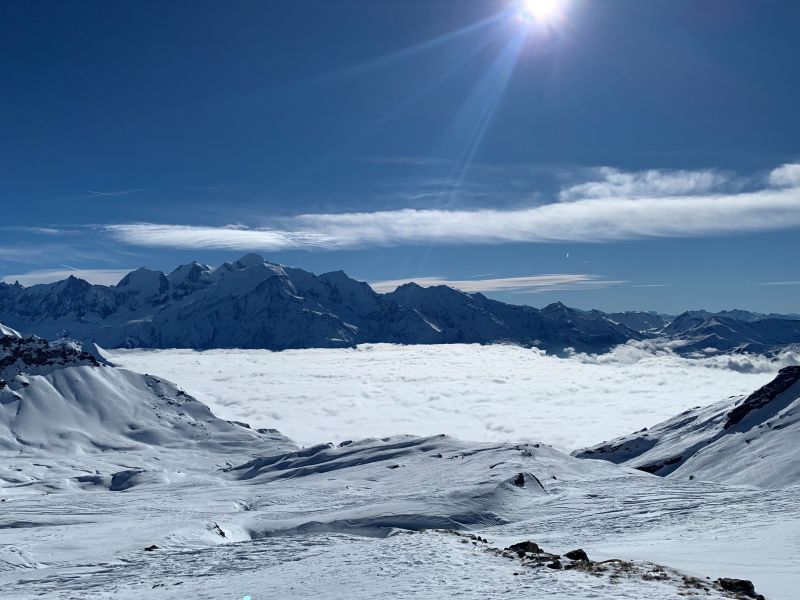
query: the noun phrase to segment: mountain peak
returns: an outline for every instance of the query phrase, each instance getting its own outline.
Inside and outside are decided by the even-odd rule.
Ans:
[[[20,339],[22,336],[15,330],[4,325],[0,322],[0,336],[5,337],[10,337]]]
[[[203,274],[212,271],[211,267],[205,264],[202,264],[196,261],[192,261],[191,263],[181,265],[173,270],[167,277],[170,282],[174,285],[180,285],[189,282],[195,283],[201,278]]]
[[[169,280],[163,272],[144,268],[140,268],[127,274],[115,287],[127,293],[136,293],[143,294],[149,297],[153,297],[166,293],[170,286]]]
[[[236,261],[236,264],[240,265],[243,267],[247,268],[260,265],[266,263],[266,259],[262,256],[258,254],[254,253],[249,253],[244,256]]]

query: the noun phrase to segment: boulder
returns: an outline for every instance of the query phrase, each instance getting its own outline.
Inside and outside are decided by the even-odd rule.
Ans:
[[[565,556],[570,559],[576,561],[590,561],[586,553],[583,549],[577,549],[566,553]]]

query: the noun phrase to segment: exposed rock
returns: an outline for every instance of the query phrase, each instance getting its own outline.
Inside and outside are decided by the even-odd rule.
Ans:
[[[542,553],[542,551],[538,544],[531,541],[525,541],[511,545],[507,549],[514,552],[518,552],[540,554]]]
[[[565,557],[575,561],[588,561],[589,559],[586,553],[583,549],[578,549],[565,553]]]
[[[118,472],[113,474],[112,477],[109,489],[111,491],[123,491],[135,486],[135,477],[145,472],[144,470],[136,469],[131,469]]]
[[[227,537],[225,533],[221,528],[215,521],[213,524],[214,526],[212,530],[223,538]]]
[[[514,481],[514,485],[518,487],[524,487],[525,485],[525,478],[523,473],[519,473],[515,479]]]
[[[721,578],[716,580],[716,583],[723,589],[730,592],[744,594],[749,597],[756,598],[757,596],[754,585],[751,581],[747,580],[731,578]]]
[[[149,552],[151,552],[156,550],[159,548],[156,544],[144,548],[144,551]]]
[[[800,380],[800,366],[792,366],[781,369],[778,375],[775,379],[752,394],[739,405],[729,412],[724,428],[728,429],[739,423],[749,414],[754,411],[767,405],[779,395],[787,390]]]

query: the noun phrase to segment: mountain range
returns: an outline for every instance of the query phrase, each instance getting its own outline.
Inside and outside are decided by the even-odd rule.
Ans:
[[[234,262],[227,262],[215,268],[196,262],[180,266],[169,274],[144,268],[129,273],[115,286],[94,285],[75,277],[54,283],[29,286],[0,283],[0,320],[17,330],[52,339],[73,339],[106,347],[181,348],[259,348],[275,350],[318,347],[349,347],[363,343],[439,344],[444,343],[511,343],[537,347],[552,353],[569,351],[601,353],[633,339],[664,338],[678,342],[675,347],[682,352],[743,352],[770,353],[800,342],[800,318],[796,315],[767,315],[740,310],[720,312],[690,311],[676,317],[648,312],[605,313],[595,310],[583,311],[555,303],[540,309],[495,301],[479,293],[468,294],[447,286],[424,287],[410,282],[385,295],[339,271],[319,275],[266,261],[263,257],[251,253]]]

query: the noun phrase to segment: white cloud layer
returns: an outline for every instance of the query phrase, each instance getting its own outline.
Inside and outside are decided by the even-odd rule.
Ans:
[[[186,391],[211,406],[219,417],[247,422],[256,427],[274,427],[304,445],[405,433],[421,435],[448,434],[475,441],[546,441],[568,451],[651,426],[691,407],[719,401],[731,395],[749,393],[770,381],[781,366],[797,363],[797,354],[774,360],[748,355],[691,359],[677,357],[670,349],[651,342],[624,345],[601,357],[578,355],[565,359],[548,356],[539,351],[508,345],[464,345],[422,346],[364,345],[352,350],[315,349],[274,352],[259,350],[215,350],[200,352],[190,350],[114,351],[109,355],[114,362],[136,371],[157,374],[184,386]]]
[[[510,291],[534,293],[541,292],[565,290],[597,289],[623,283],[623,281],[607,280],[594,275],[582,274],[549,274],[545,275],[498,278],[454,280],[438,277],[422,277],[371,282],[370,285],[375,291],[383,293],[394,291],[398,287],[407,283],[413,282],[423,287],[430,287],[443,285],[455,288],[468,293],[479,292],[487,292]]]
[[[410,209],[332,214],[306,214],[283,220],[273,228],[250,228],[238,226],[212,227],[142,223],[110,225],[105,230],[128,244],[161,247],[242,250],[336,249],[411,244],[496,244],[514,242],[601,242],[658,237],[691,237],[792,228],[800,226],[800,164],[782,166],[769,173],[769,186],[758,190],[734,193],[713,191],[730,180],[713,172],[703,171],[624,173],[610,169],[599,170],[600,179],[569,188],[561,194],[564,201],[512,210],[485,209],[470,210]]]
[[[94,284],[109,285],[115,285],[124,277],[133,269],[63,269],[61,270],[37,270],[21,274],[14,274],[2,276],[0,280],[7,283],[13,283],[17,280],[21,285],[28,286],[56,282],[67,278],[71,275]]]

